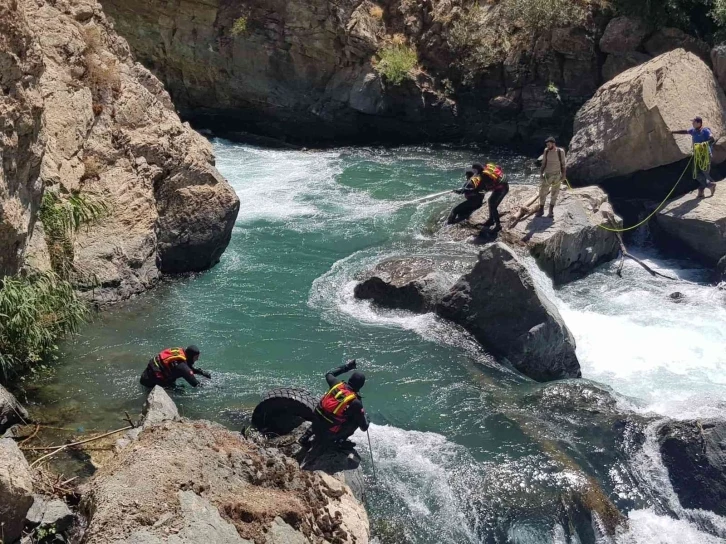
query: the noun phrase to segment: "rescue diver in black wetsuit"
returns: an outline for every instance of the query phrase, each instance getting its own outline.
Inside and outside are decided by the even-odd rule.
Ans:
[[[338,379],[339,376],[356,368],[356,361],[352,360],[338,368],[328,371],[325,376],[329,389],[327,393],[322,397],[315,411],[312,424],[298,442],[304,447],[310,447],[313,440],[319,444],[344,444],[351,435],[359,428],[363,431],[367,431],[369,424],[359,392],[365,382],[365,375],[359,372],[354,372],[346,383]]]
[[[201,375],[211,380],[211,373],[198,368],[194,366],[200,355],[200,350],[194,344],[185,349],[179,348],[170,348],[166,349],[150,360],[140,379],[141,385],[151,388],[157,385],[164,387],[174,387],[177,379],[185,379],[191,386],[196,387],[200,384],[195,375]]]
[[[480,178],[473,169],[468,169],[464,172],[467,180],[463,188],[454,191],[455,193],[464,195],[466,200],[454,208],[451,212],[447,220],[447,224],[457,224],[467,219],[477,210],[483,205],[484,199],[483,186]]]

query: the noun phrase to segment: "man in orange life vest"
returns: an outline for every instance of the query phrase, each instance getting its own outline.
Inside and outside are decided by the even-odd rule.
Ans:
[[[327,372],[325,377],[330,390],[321,399],[316,409],[312,425],[300,439],[299,443],[304,447],[310,447],[314,435],[316,442],[320,444],[343,443],[359,428],[366,432],[369,425],[359,393],[365,382],[365,375],[359,372],[353,373],[347,383],[337,379],[340,375],[356,369],[356,361],[352,360],[342,366]]]
[[[194,345],[190,345],[186,349],[178,348],[170,348],[166,349],[150,360],[139,381],[143,386],[151,388],[157,385],[164,387],[173,387],[177,379],[182,378],[195,388],[200,384],[194,375],[201,375],[211,380],[211,373],[198,369],[194,365],[200,356],[200,349]]]
[[[454,192],[465,195],[466,201],[453,209],[447,221],[448,224],[455,224],[469,218],[471,214],[483,205],[484,193],[491,191],[489,202],[489,217],[485,224],[481,234],[484,235],[491,225],[495,227],[494,232],[501,230],[501,225],[498,207],[509,191],[509,186],[502,168],[495,164],[489,163],[485,166],[477,163],[465,172],[467,181],[463,188]]]

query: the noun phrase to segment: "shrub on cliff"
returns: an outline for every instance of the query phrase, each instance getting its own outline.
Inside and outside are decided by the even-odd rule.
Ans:
[[[76,332],[82,323],[86,321],[89,315],[86,305],[78,299],[70,283],[61,279],[57,274],[51,272],[3,278],[0,290],[0,376],[4,381],[24,368],[48,359],[57,350],[56,341],[65,335]]]
[[[418,62],[418,57],[415,49],[409,45],[402,43],[392,43],[381,48],[377,54],[379,59],[374,68],[388,81],[394,85],[400,85],[406,78],[410,78]]]

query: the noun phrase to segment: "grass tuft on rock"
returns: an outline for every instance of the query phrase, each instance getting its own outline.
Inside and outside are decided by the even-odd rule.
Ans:
[[[409,45],[398,43],[392,43],[381,48],[377,54],[380,60],[375,64],[375,68],[379,73],[383,77],[389,82],[394,85],[400,85],[406,78],[412,78],[412,74],[418,63],[418,57],[415,49]]]
[[[232,36],[235,37],[241,36],[246,34],[248,29],[248,22],[247,17],[241,16],[235,20],[230,31]]]
[[[77,332],[79,328],[89,317],[89,310],[85,303],[78,298],[71,284],[52,272],[13,277],[9,276],[2,279],[0,290],[0,378],[5,382],[21,371],[51,359],[57,350],[57,341],[64,336]]]

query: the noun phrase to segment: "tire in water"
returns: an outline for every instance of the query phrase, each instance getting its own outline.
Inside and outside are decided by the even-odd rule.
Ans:
[[[267,392],[254,410],[252,417],[252,424],[260,431],[266,434],[279,436],[288,434],[305,421],[312,421],[315,408],[317,404],[317,399],[304,389],[296,388],[279,388]]]

